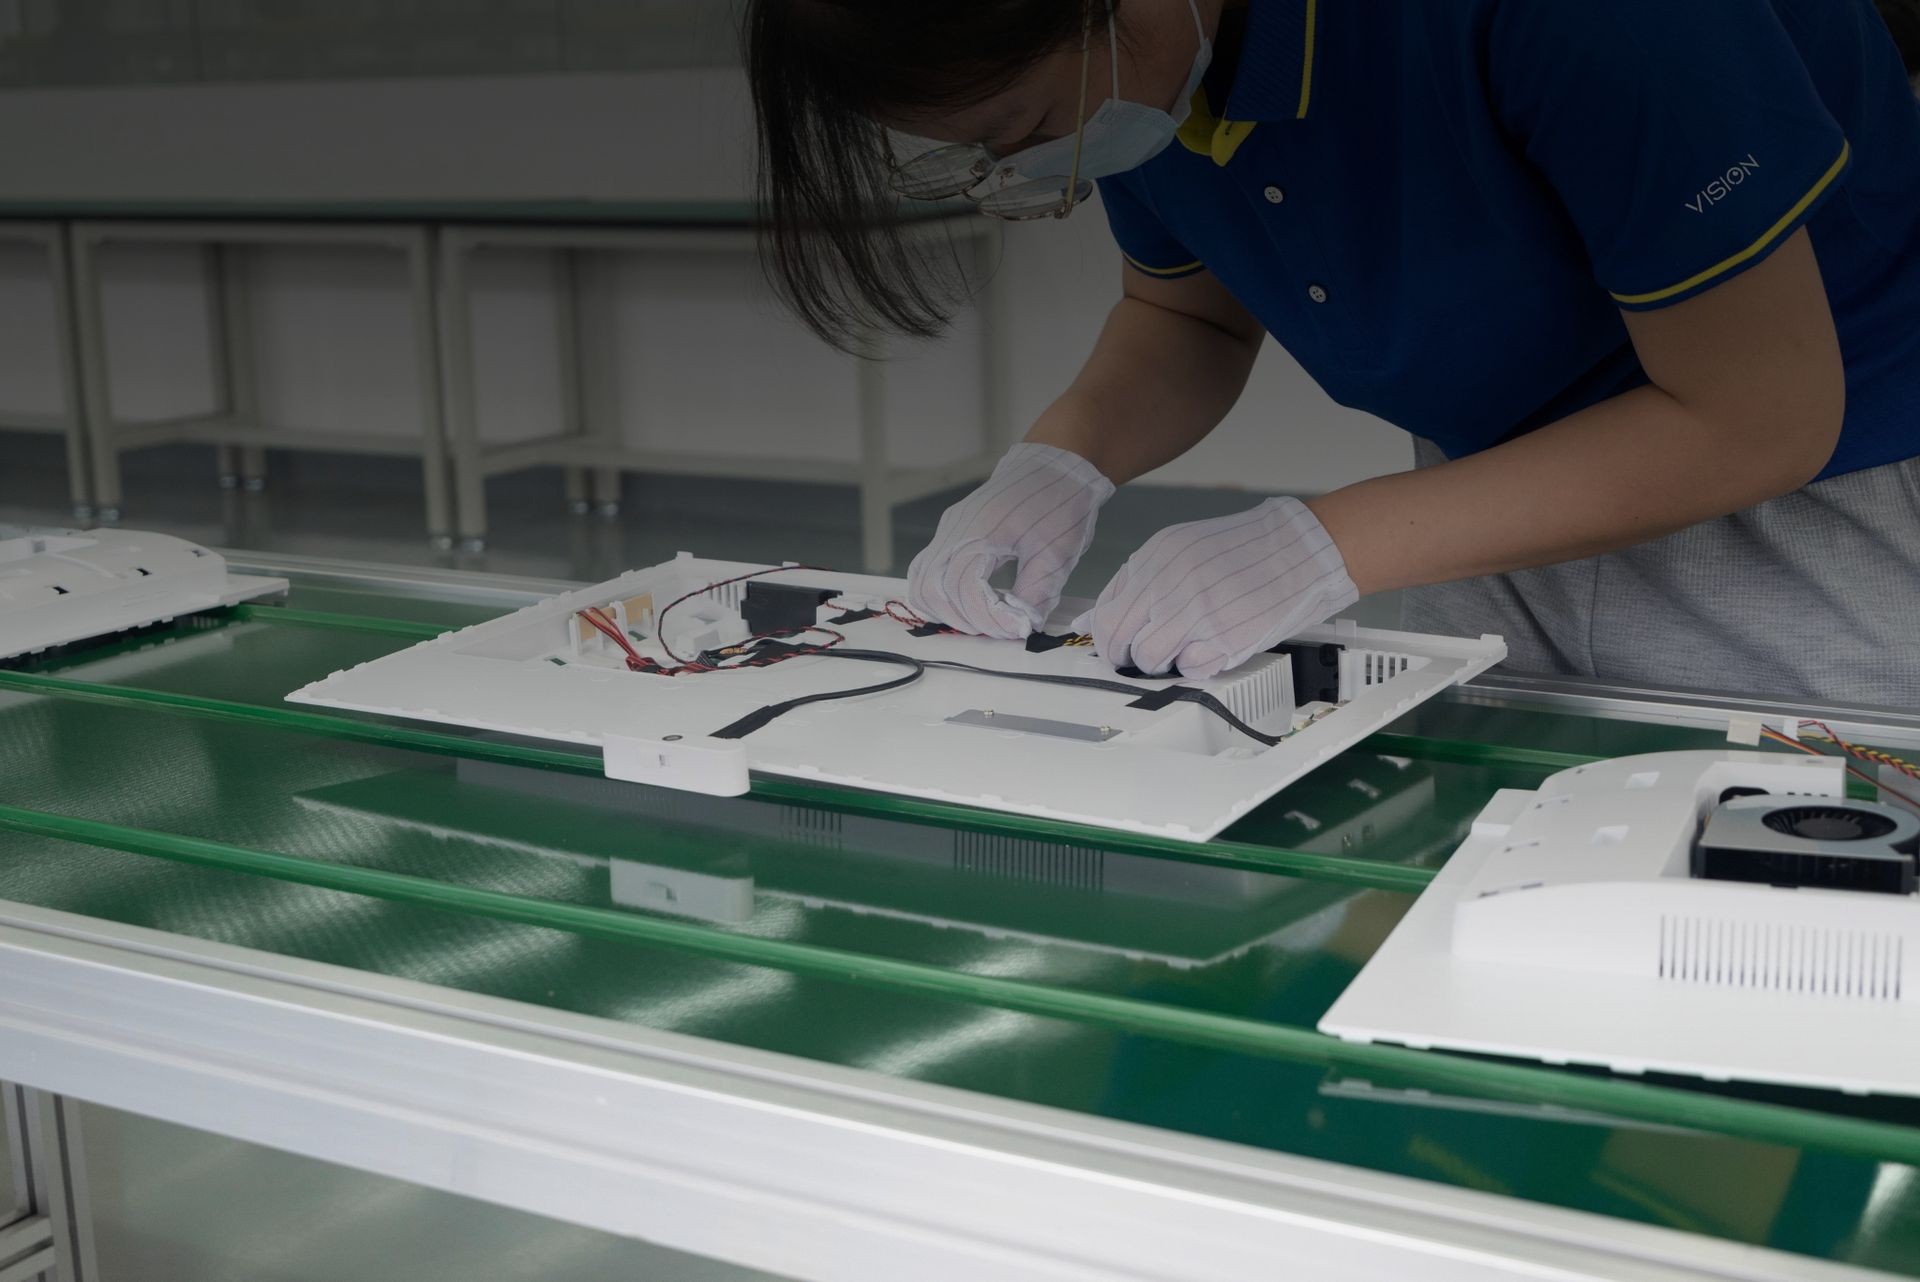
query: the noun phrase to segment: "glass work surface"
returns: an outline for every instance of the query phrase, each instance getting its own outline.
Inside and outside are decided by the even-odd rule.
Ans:
[[[208,715],[193,699],[277,709],[280,692],[410,642],[375,630],[263,621],[258,615],[68,655],[27,674],[182,697],[187,705],[119,706],[0,685],[0,805],[301,859],[342,879],[395,875],[360,892],[36,835],[0,832],[0,898],[1170,1129],[1920,1275],[1920,1183],[1908,1161],[1920,1106],[1804,1092],[1624,1080],[1536,1067],[1471,1080],[1419,1070],[1471,1061],[1406,1052],[1373,1056],[1307,1032],[1383,938],[1495,788],[1536,786],[1558,758],[1710,744],[1705,732],[1484,708],[1434,709],[1385,745],[1347,753],[1231,830],[1217,852],[1192,856],[819,792],[715,800],[612,784],[585,772],[458,756]],[[289,609],[391,618],[377,594],[359,600],[332,582],[324,601],[295,587]],[[1119,999],[1140,1021],[1120,1027],[1074,1007],[1076,998]],[[1293,877],[1260,863],[1268,849],[1324,860]],[[1773,1133],[1773,1118],[1810,1115],[1834,1129]],[[812,956],[853,959],[837,979],[807,965]],[[910,988],[908,974],[948,977],[938,996]],[[436,908],[417,886],[473,892]],[[1713,1105],[1752,1106],[1733,1134]],[[522,921],[489,912],[506,901],[533,907]]]

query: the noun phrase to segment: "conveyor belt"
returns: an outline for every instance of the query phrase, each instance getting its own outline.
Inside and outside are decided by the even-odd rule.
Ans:
[[[590,1013],[1103,1115],[1920,1274],[1920,1109],[1906,1102],[1650,1081],[1336,1042],[1311,1027],[1491,793],[1600,756],[1714,742],[1712,731],[1461,703],[1428,708],[1278,797],[1220,840],[1197,846],[769,779],[740,801],[642,819],[604,801],[597,755],[287,708],[278,693],[465,620],[388,609],[391,598],[297,576],[288,607],[243,607],[161,637],[110,645],[0,677],[0,897]],[[728,922],[644,912],[611,898],[608,869],[625,861],[692,884],[743,886],[752,912]]]

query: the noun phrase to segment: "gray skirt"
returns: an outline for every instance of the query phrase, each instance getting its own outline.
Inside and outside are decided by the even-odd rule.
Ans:
[[[1501,634],[1509,645],[1508,672],[1591,676],[1626,683],[1846,703],[1920,707],[1920,458],[1822,481],[1751,508],[1633,548],[1548,567],[1409,591],[1404,618],[1412,630],[1462,635]],[[1416,455],[1420,467],[1445,461],[1438,448],[1419,440]]]

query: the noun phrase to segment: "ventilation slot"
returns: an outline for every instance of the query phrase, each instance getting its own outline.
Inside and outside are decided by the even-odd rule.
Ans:
[[[977,833],[962,832],[955,834],[954,867],[959,871],[994,878],[1098,890],[1103,885],[1103,856],[1100,852],[1083,850],[1054,843]]]
[[[1363,691],[1386,683],[1408,671],[1426,667],[1426,660],[1405,653],[1349,648],[1341,654],[1340,681],[1341,700],[1345,702],[1358,696]]]
[[[837,849],[842,845],[842,815],[836,812],[788,807],[786,814],[785,837],[798,844]]]
[[[744,590],[744,583],[730,583],[708,589],[704,594],[707,598],[711,599],[732,610],[738,610],[743,600]]]
[[[1735,920],[1662,916],[1660,928],[1659,977],[1676,981],[1841,997],[1900,1000],[1902,987],[1903,941],[1896,935]]]
[[[1405,654],[1368,650],[1354,652],[1362,667],[1362,686],[1367,687],[1382,684],[1408,670],[1414,663],[1413,657]]]

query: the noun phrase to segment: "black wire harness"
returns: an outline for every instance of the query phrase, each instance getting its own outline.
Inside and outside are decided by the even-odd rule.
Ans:
[[[598,607],[578,611],[578,617],[618,645],[631,672],[673,677],[766,667],[795,658],[818,657],[846,659],[909,668],[908,674],[890,681],[844,690],[817,693],[767,705],[712,733],[716,739],[744,738],[797,708],[889,692],[915,683],[932,667],[1009,680],[1095,690],[1129,696],[1131,708],[1154,711],[1178,702],[1193,703],[1243,735],[1269,748],[1290,736],[1266,734],[1247,723],[1210,692],[1186,685],[1146,686],[1086,677],[998,670],[950,660],[922,659],[896,652],[846,647],[845,636],[830,626],[800,623],[801,617],[823,604],[833,604],[834,589],[797,588],[795,600],[804,600],[805,610],[783,610],[777,620],[791,626],[686,659],[669,648],[661,627],[667,614],[683,602],[735,583],[798,570],[818,571],[818,567],[798,565],[769,568],[739,575],[679,596],[655,615],[655,630],[659,645],[678,666],[669,667],[639,653],[619,631],[613,618]],[[849,610],[829,622],[844,625],[883,615],[908,628],[915,637],[955,634],[952,628],[923,619],[902,602],[888,601],[882,610]],[[1056,637],[1034,634],[1025,647],[1033,654],[1065,646],[1090,647],[1092,638],[1075,634]],[[794,644],[783,638],[810,633],[826,635],[827,642]],[[1152,679],[1134,669],[1117,674],[1125,679]]]
[[[990,669],[956,661],[917,658],[895,652],[837,647],[830,649],[792,645],[776,640],[765,640],[751,647],[754,655],[772,660],[805,656],[854,660],[903,666],[913,669],[906,676],[884,683],[842,691],[824,692],[764,707],[713,733],[715,738],[730,739],[745,737],[796,708],[824,702],[886,692],[914,683],[931,668],[959,671],[1001,679],[1096,690],[1128,696],[1135,700],[1127,706],[1152,712],[1180,701],[1195,704],[1250,739],[1270,748],[1289,736],[1264,734],[1243,720],[1209,691],[1182,685],[1147,687],[1095,678]]]

